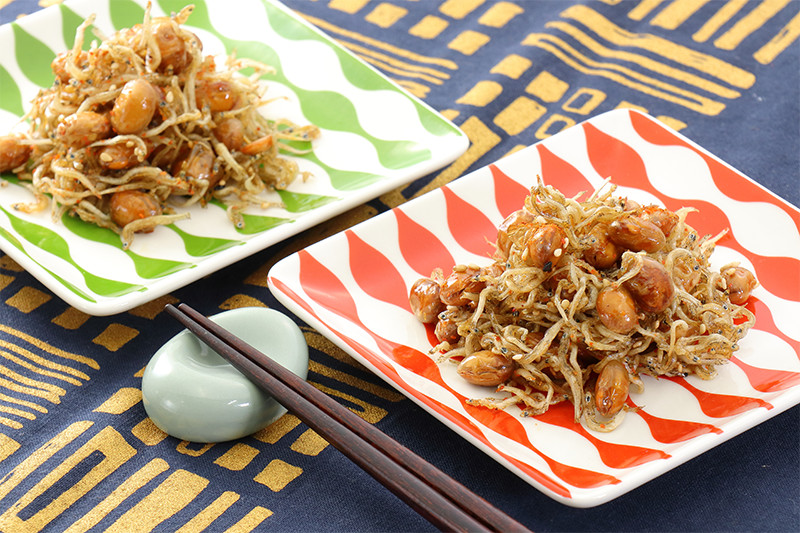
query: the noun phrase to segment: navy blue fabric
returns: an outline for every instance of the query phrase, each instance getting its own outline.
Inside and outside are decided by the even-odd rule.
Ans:
[[[491,71],[500,59],[513,53],[531,60],[533,73],[544,69],[575,87],[600,89],[607,98],[579,120],[612,109],[625,100],[684,124],[682,133],[794,205],[800,205],[800,43],[797,39],[766,65],[753,60],[753,54],[800,13],[800,2],[790,2],[733,50],[720,50],[711,39],[700,43],[692,37],[725,2],[709,1],[678,28],[668,30],[650,24],[658,10],[637,21],[628,14],[643,1],[515,1],[522,11],[497,31],[479,23],[477,14],[502,1],[489,0],[461,21],[442,13],[440,0],[339,2],[335,0],[285,0],[286,5],[305,15],[361,37],[338,34],[344,41],[367,37],[422,56],[451,60],[457,67],[442,84],[427,84],[423,99],[434,109],[453,112],[457,126],[477,117],[496,144],[471,163],[467,171],[486,165],[519,146],[536,142],[537,123],[512,136],[492,121],[498,113],[524,92],[531,75],[515,80]],[[112,317],[92,317],[75,330],[55,326],[52,320],[67,308],[56,296],[28,313],[5,303],[8,297],[29,286],[49,294],[48,290],[26,273],[2,263],[0,273],[12,278],[0,291],[0,323],[49,344],[97,359],[102,371],[85,368],[88,377],[78,393],[67,394],[61,404],[15,431],[0,429],[23,447],[0,463],[0,490],[19,460],[77,422],[91,421],[91,435],[109,426],[135,449],[135,460],[113,472],[97,487],[47,524],[46,530],[61,531],[89,510],[132,473],[152,460],[166,460],[172,473],[181,469],[207,480],[224,480],[240,497],[208,530],[223,531],[259,505],[273,512],[257,528],[266,531],[429,531],[430,525],[329,445],[314,457],[295,452],[287,438],[269,445],[249,437],[240,441],[259,450],[259,469],[278,459],[304,470],[298,481],[274,492],[252,480],[258,469],[228,470],[214,462],[230,447],[183,446],[172,437],[152,446],[130,437],[130,431],[146,417],[141,404],[118,415],[95,411],[115,390],[140,387],[141,379],[136,375],[156,349],[180,329],[171,320],[126,313]],[[373,395],[312,370],[311,379],[387,411],[377,426],[535,531],[800,531],[800,408],[794,407],[607,504],[589,509],[574,509],[551,500],[469,444],[410,401],[392,393]],[[756,80],[751,87],[737,89],[741,96],[724,100],[725,109],[710,116],[574,70],[547,52],[521,43],[528,34],[553,32],[550,22],[558,20],[567,7],[584,4],[630,32],[654,34],[750,72]],[[282,243],[171,294],[206,314],[215,314],[231,297],[250,297],[283,311],[265,288],[243,282],[247,277],[293,247]],[[103,459],[96,452],[17,515],[29,519]],[[159,525],[157,531],[174,531],[220,496],[220,490],[204,490],[188,505]],[[311,360],[382,388],[386,385],[365,369],[356,369],[321,350],[312,350]],[[116,352],[86,340],[97,337],[116,323],[141,333]],[[482,106],[458,102],[478,81],[495,80],[504,87],[501,95]],[[446,45],[467,28],[491,35],[489,43],[469,56]],[[451,22],[443,33],[432,39],[417,38],[409,32],[427,14]],[[383,3],[401,7],[408,13],[386,29],[368,21],[368,14]],[[41,8],[35,0],[13,0],[0,9],[1,24]],[[42,479],[31,475],[0,500],[0,515]],[[124,514],[138,498],[113,508],[97,527],[102,530]],[[437,172],[400,190],[409,199],[432,181]],[[751,0],[722,32],[762,3]],[[296,440],[307,428],[301,424],[286,435]],[[390,208],[379,199],[369,203],[378,212]],[[75,450],[55,454],[54,466]],[[19,342],[0,330],[0,340]],[[389,70],[388,75],[403,82],[403,77]],[[353,12],[341,8],[364,4]]]

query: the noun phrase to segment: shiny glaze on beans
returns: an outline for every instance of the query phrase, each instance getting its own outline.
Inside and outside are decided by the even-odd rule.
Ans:
[[[272,135],[267,135],[249,143],[240,148],[241,152],[247,155],[256,155],[270,149],[274,144],[274,139]]]
[[[726,269],[721,273],[726,281],[730,302],[736,305],[744,305],[750,296],[752,290],[759,285],[754,275],[748,270],[739,266]]]
[[[217,112],[228,111],[234,108],[236,104],[237,98],[234,92],[233,86],[230,82],[223,80],[199,82],[195,89],[196,101],[198,108],[203,109],[206,105],[211,112]]]
[[[111,197],[110,204],[110,214],[113,222],[122,228],[129,223],[134,221],[152,216],[156,216],[162,213],[160,206],[156,200],[150,195],[144,192],[135,190],[127,190],[114,193]],[[153,231],[153,227],[141,231],[147,233]]]
[[[688,256],[683,256],[676,259],[673,269],[674,280],[684,291],[691,292],[700,283],[702,275],[699,262],[695,258]]]
[[[25,163],[29,158],[32,150],[31,146],[21,144],[19,137],[13,136],[2,136],[0,139],[0,172],[7,172]]]
[[[618,360],[610,360],[605,365],[600,372],[595,387],[595,405],[599,413],[606,417],[612,417],[622,410],[628,397],[630,383],[627,370],[622,362]]]
[[[498,228],[496,247],[498,252],[498,256],[503,259],[507,258],[511,248],[512,242],[510,235],[526,226],[530,228],[534,220],[534,215],[525,209],[520,209],[507,217]]]
[[[457,373],[468,382],[480,386],[496,386],[502,384],[510,378],[514,370],[514,363],[501,355],[492,352],[488,350],[482,350],[473,353],[465,357],[459,364],[457,368]]]
[[[588,234],[586,240],[588,247],[584,250],[583,255],[586,262],[599,269],[607,269],[615,265],[620,256],[620,250],[608,236],[608,224],[596,224]]]
[[[141,77],[126,83],[116,100],[110,114],[111,125],[118,134],[136,134],[142,132],[150,123],[153,118],[161,100],[161,95],[154,85]]]
[[[189,152],[179,158],[173,163],[171,171],[174,176],[179,176],[182,172],[185,177],[197,180],[201,179],[209,181],[209,188],[214,186],[221,179],[221,175],[214,173],[215,154],[203,144],[196,143]]]
[[[448,318],[442,318],[437,323],[435,327],[434,333],[439,342],[447,342],[453,345],[459,341],[460,337],[458,333],[458,327],[455,321]]]
[[[440,299],[447,305],[462,306],[470,303],[473,301],[464,294],[469,293],[477,294],[485,287],[485,283],[480,279],[480,271],[472,268],[468,268],[462,271],[453,272],[446,278],[441,287]]]
[[[616,244],[626,249],[633,251],[644,251],[650,253],[661,250],[664,246],[666,242],[666,237],[659,227],[651,221],[643,219],[637,216],[627,215],[614,220],[609,226],[608,233],[611,240]]]
[[[665,236],[669,236],[672,231],[679,221],[678,215],[666,209],[653,205],[648,205],[637,210],[637,214],[641,219],[649,221],[656,225],[661,230]]]
[[[421,278],[414,283],[410,290],[409,301],[412,311],[420,322],[425,323],[431,323],[437,320],[439,314],[445,310],[446,306],[440,299],[441,286],[433,280],[428,278]]]
[[[89,111],[72,114],[66,117],[58,126],[56,130],[56,135],[59,140],[68,146],[77,149],[82,148],[102,139],[107,138],[111,133],[111,126],[108,119],[105,115]]]
[[[528,259],[528,263],[534,267],[549,271],[556,267],[565,253],[566,233],[562,228],[555,224],[545,224],[532,231],[527,244],[529,254]]]
[[[131,168],[141,162],[136,152],[137,145],[133,144],[129,145],[126,143],[117,143],[97,148],[96,154],[100,165],[111,170],[119,170]]]
[[[659,313],[665,310],[672,301],[674,293],[674,287],[670,276],[665,267],[659,261],[647,256],[643,256],[641,270],[632,278],[624,283],[626,288],[642,311],[653,313]]]
[[[244,131],[244,127],[241,121],[234,117],[229,117],[219,122],[213,132],[216,138],[225,145],[228,149],[232,151],[241,149],[245,142]]]
[[[635,330],[638,325],[638,317],[635,303],[630,293],[623,287],[618,287],[613,285],[609,285],[601,290],[598,295],[596,305],[596,309],[601,322],[610,330],[624,335],[630,333]]]
[[[172,23],[168,21],[162,21],[154,29],[154,38],[161,55],[161,61],[158,67],[158,71],[163,72],[167,72],[171,71],[174,75],[180,73],[186,66],[190,64],[193,58],[187,49],[184,41],[177,33]]]

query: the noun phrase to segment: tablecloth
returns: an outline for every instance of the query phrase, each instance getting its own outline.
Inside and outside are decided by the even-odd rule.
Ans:
[[[162,311],[165,302],[186,302],[207,315],[249,304],[283,309],[266,288],[263,277],[278,258],[435,188],[583,120],[620,106],[645,110],[796,206],[800,199],[800,2],[788,0],[588,0],[584,1],[466,0],[285,0],[285,4],[451,120],[468,134],[472,146],[455,163],[148,304],[108,318],[89,316],[66,305],[7,256],[0,254],[0,524],[2,531],[178,531],[425,531],[431,526],[290,414],[282,417],[277,428],[232,442],[210,445],[183,442],[166,435],[151,424],[141,404],[141,371],[157,348],[180,330]],[[502,467],[352,360],[324,337],[298,320],[311,347],[310,380],[363,407],[372,423],[535,531],[800,531],[800,409],[796,406],[607,504],[587,509],[571,508],[551,500]],[[0,0],[0,22],[8,23],[57,1]],[[613,59],[604,62],[569,51],[576,38],[595,51],[607,46]]]

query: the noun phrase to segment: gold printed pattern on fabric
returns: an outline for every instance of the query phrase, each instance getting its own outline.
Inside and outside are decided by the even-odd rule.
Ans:
[[[140,389],[128,387],[123,387],[117,391],[109,398],[93,411],[117,415],[124,413],[142,401],[142,393]]]
[[[5,301],[6,304],[17,309],[23,313],[30,313],[45,303],[51,300],[52,296],[33,287],[27,286],[20,289],[17,293],[13,295]]]
[[[116,323],[112,323],[99,335],[93,339],[93,343],[100,345],[113,352],[117,351],[139,334],[137,330],[123,324]]]
[[[489,42],[490,38],[486,34],[472,30],[465,30],[448,43],[447,47],[468,56],[472,55]]]
[[[201,510],[198,514],[176,531],[176,533],[192,533],[206,529],[218,518],[234,504],[240,499],[240,495],[230,491],[224,492],[210,504]],[[270,515],[268,513],[264,518]]]
[[[238,471],[242,470],[251,463],[256,456],[260,453],[258,449],[243,443],[237,442],[233,446],[214,461],[217,465],[232,471]]]
[[[303,470],[300,468],[289,464],[279,459],[274,459],[260,472],[254,477],[254,481],[264,485],[274,492],[278,492],[284,488],[291,482],[301,475]]]
[[[150,418],[145,418],[134,426],[131,431],[132,435],[134,436],[144,444],[148,446],[155,446],[167,438],[167,434],[155,425]]]
[[[516,16],[520,14],[524,11],[521,6],[511,2],[501,1],[489,7],[486,11],[478,20],[479,24],[496,28],[501,28],[507,24]]]
[[[406,15],[408,11],[407,9],[388,3],[381,3],[374,8],[365,18],[365,20],[382,28],[387,28],[391,26]]]
[[[54,518],[59,515],[133,456],[136,452],[115,429],[106,426],[70,456],[53,469],[6,510],[0,517],[0,526],[6,532],[21,531],[32,532],[41,530]],[[79,481],[68,488],[27,519],[23,519],[18,516],[30,505],[35,504],[37,499],[59,480],[95,452],[102,454],[103,459],[92,467]],[[32,472],[25,472],[25,476],[36,475]]]
[[[532,61],[529,59],[517,54],[510,54],[504,58],[493,67],[491,68],[490,73],[494,73],[501,74],[512,79],[519,79],[532,65]]]
[[[321,436],[311,429],[306,429],[289,447],[294,451],[303,455],[310,456],[318,456],[324,449],[328,447],[328,442],[324,440]]]
[[[132,531],[149,531],[188,505],[209,484],[209,480],[185,470],[178,469],[171,474],[151,492],[126,512],[107,529],[106,533],[126,533]]]
[[[439,17],[432,15],[426,15],[408,31],[413,36],[425,39],[434,39],[440,35],[449,25],[449,22]]]
[[[72,307],[70,307],[54,318],[53,318],[52,322],[61,327],[68,330],[77,330],[90,319],[90,315],[87,314]]]
[[[152,460],[132,474],[113,490],[98,504],[69,527],[64,533],[83,533],[91,529],[110,513],[121,505],[131,496],[161,474],[169,469],[167,462],[158,458]]]

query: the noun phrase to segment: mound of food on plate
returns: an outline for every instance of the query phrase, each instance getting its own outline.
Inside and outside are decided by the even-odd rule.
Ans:
[[[457,374],[472,384],[496,388],[497,394],[468,400],[470,404],[495,409],[519,406],[523,417],[542,414],[553,404],[565,401],[573,403],[575,420],[594,430],[611,432],[634,407],[628,400],[630,390],[643,390],[642,375],[715,377],[717,365],[728,361],[756,319],[745,305],[757,282],[752,272],[734,263],[712,270],[709,261],[716,244],[724,234],[701,236],[685,221],[692,208],[671,211],[655,205],[642,205],[614,194],[616,186],[606,184],[585,199],[567,197],[539,179],[520,209],[505,219],[498,229],[493,262],[487,266],[457,265],[446,275],[440,269],[413,284],[409,298],[411,309],[421,322],[434,325],[439,344],[430,351],[444,362],[457,363]]]
[[[14,206],[24,212],[40,211],[50,206],[55,220],[67,213],[119,233],[126,248],[136,232],[145,232],[189,215],[175,212],[175,206],[204,205],[213,198],[223,202],[234,225],[243,226],[242,210],[251,205],[270,207],[261,192],[285,188],[303,174],[295,161],[280,155],[279,151],[300,152],[291,142],[308,143],[319,135],[317,126],[301,126],[284,119],[267,119],[259,110],[270,101],[264,95],[266,87],[260,78],[273,68],[255,61],[228,55],[220,66],[212,55],[203,56],[201,39],[183,27],[194,6],[188,6],[172,16],[152,17],[148,3],[143,22],[105,38],[95,29],[98,39],[85,50],[86,29],[95,21],[91,15],[78,29],[72,49],[57,56],[52,62],[55,84],[39,92],[23,120],[29,124],[28,131],[0,137],[0,172],[12,171],[36,196],[32,202]]]

